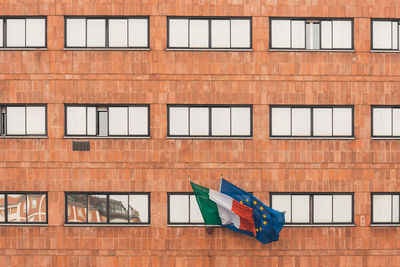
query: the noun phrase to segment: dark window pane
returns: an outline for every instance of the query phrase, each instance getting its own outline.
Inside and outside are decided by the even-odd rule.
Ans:
[[[110,195],[109,205],[110,211],[110,223],[127,223],[128,221],[128,195]]]
[[[86,223],[87,221],[87,195],[83,194],[69,194],[67,198],[67,208],[68,216],[67,221],[70,222],[82,222]]]
[[[22,194],[11,194],[7,195],[7,204],[8,218],[8,222],[26,222],[26,195]]]
[[[0,222],[5,222],[5,196],[2,194],[0,194]]]
[[[88,198],[89,203],[88,208],[88,222],[91,223],[106,223],[107,221],[107,196],[105,195],[89,195]]]
[[[27,218],[28,222],[46,222],[46,209],[47,211],[46,202],[46,195],[44,194],[28,194],[27,197]]]

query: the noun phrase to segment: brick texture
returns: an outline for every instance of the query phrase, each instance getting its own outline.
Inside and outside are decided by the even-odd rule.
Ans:
[[[394,227],[369,227],[371,213],[370,192],[400,190],[400,143],[395,140],[370,140],[371,104],[399,105],[400,53],[370,53],[370,18],[400,18],[400,2],[368,0],[239,0],[235,1],[175,0],[108,1],[88,0],[1,0],[0,15],[48,15],[48,49],[35,51],[0,51],[0,103],[48,103],[48,139],[0,139],[0,191],[49,191],[49,226],[0,226],[0,266],[246,266],[270,266],[289,267],[312,266],[400,266],[400,231]],[[269,191],[322,192],[355,192],[355,227],[313,227],[283,228],[280,242],[264,245],[251,238],[218,227],[209,235],[205,227],[167,227],[167,191],[190,191],[187,175],[200,184],[214,189],[218,188],[221,175],[268,203]],[[150,104],[150,123],[151,139],[92,139],[90,152],[72,152],[72,139],[64,139],[64,103],[133,103]],[[64,191],[151,191],[151,227],[64,227]],[[168,15],[197,16],[253,16],[253,52],[166,51],[166,19]],[[64,15],[150,15],[150,51],[81,51],[64,50]],[[167,139],[167,104],[253,104],[253,140],[189,140]],[[269,140],[269,104],[354,105],[355,119],[355,140]],[[332,17],[354,17],[354,52],[268,52],[269,16]]]

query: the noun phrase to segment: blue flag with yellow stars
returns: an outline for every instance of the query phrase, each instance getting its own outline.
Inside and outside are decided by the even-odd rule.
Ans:
[[[222,178],[221,179],[221,183],[220,192],[225,194],[253,209],[253,216],[255,224],[256,232],[256,239],[264,244],[279,240],[279,234],[285,222],[285,218],[284,213],[275,210],[265,205],[255,197],[249,193],[239,188]],[[238,232],[252,236],[254,236],[253,233],[241,230],[231,225],[227,225],[226,227]]]

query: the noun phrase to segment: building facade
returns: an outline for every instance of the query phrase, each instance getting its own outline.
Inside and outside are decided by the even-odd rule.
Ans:
[[[400,66],[399,42],[400,4],[395,1],[350,0],[244,1],[127,1],[121,0],[99,1],[0,0],[0,266],[290,266],[400,266],[399,172],[400,102],[399,84]],[[279,241],[264,246],[253,238],[219,227],[204,227],[188,179],[218,191],[221,175],[274,208],[285,211],[286,223]]]

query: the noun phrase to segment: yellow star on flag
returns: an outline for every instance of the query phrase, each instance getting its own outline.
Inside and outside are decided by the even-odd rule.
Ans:
[[[264,213],[263,218],[266,218],[266,215]]]
[[[249,202],[248,198],[247,200],[246,198],[246,202]]]
[[[260,209],[261,210],[265,209],[261,206]]]
[[[266,225],[267,223],[268,222],[264,221],[263,224]]]
[[[240,201],[241,204],[243,204],[243,201]]]
[[[257,201],[255,201],[252,203],[256,205],[257,203]]]
[[[256,231],[257,232],[260,230],[257,228]]]

